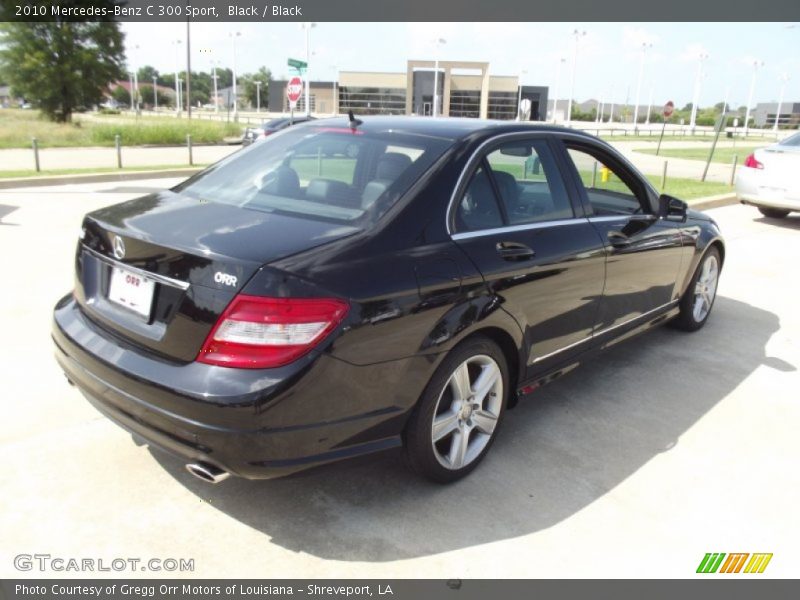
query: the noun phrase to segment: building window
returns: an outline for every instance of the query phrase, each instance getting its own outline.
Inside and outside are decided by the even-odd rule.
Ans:
[[[406,90],[402,88],[385,88],[369,87],[339,86],[339,112],[346,112],[351,110],[355,113],[364,115],[379,114],[401,115],[405,114],[406,98]]]
[[[450,97],[450,105],[449,114],[453,117],[457,117],[480,118],[480,91],[452,90]]]
[[[518,96],[517,92],[505,92],[489,91],[487,118],[505,120],[515,119],[517,115],[517,100]]]

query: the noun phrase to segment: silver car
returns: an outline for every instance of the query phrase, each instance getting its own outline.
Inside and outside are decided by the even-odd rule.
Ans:
[[[737,196],[743,204],[755,205],[763,215],[772,218],[783,218],[793,211],[800,211],[800,133],[797,133],[771,146],[757,150],[746,158],[743,164],[737,171],[735,186]]]

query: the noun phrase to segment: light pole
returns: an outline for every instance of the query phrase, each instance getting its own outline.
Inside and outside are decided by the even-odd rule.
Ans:
[[[652,43],[643,42],[641,48],[641,52],[639,70],[639,75],[637,83],[634,113],[634,131],[638,130],[638,122],[639,108],[641,89],[644,72],[645,55],[648,49],[652,47]],[[648,117],[649,115],[649,108],[648,110]]]
[[[214,94],[214,99],[215,113],[219,113],[219,106],[218,83],[218,76],[216,70],[216,65],[218,61],[212,60],[212,74]]]
[[[438,87],[439,56],[441,45],[446,44],[446,40],[442,38],[438,38],[434,40],[435,48],[435,56],[434,79],[433,102],[432,116],[437,117],[439,112],[438,109],[439,102]]]
[[[650,124],[650,117],[652,110],[654,91],[654,84],[651,84],[650,89],[648,104],[646,119],[645,124],[648,125]]]
[[[332,111],[331,111],[334,116],[338,113],[337,106],[338,108],[337,86],[338,74],[338,65],[331,65],[330,67],[333,71],[334,75],[332,87]]]
[[[305,31],[306,68],[304,87],[305,109],[305,115],[310,116],[310,93],[309,70],[309,63],[311,54],[310,51],[310,30],[318,25],[314,22],[300,24]]]
[[[233,105],[233,115],[234,121],[238,121],[238,106],[237,83],[236,60],[236,38],[241,36],[241,32],[237,31],[235,32],[229,32],[229,36],[232,41],[232,56],[233,60],[232,81]]]
[[[765,62],[755,59],[752,64],[753,70],[749,92],[744,127],[744,135],[747,136],[749,125],[749,121],[755,86],[758,69],[764,66]]]
[[[529,72],[525,69],[521,69],[519,73],[518,82],[518,92],[517,115],[517,121],[521,121],[521,103],[522,97],[521,99],[522,89],[522,79],[523,75],[527,74]]]
[[[690,118],[690,130],[693,134],[696,124],[696,118],[700,94],[700,89],[703,72],[703,62],[709,58],[708,54],[704,52],[700,52],[698,56],[698,62],[694,90],[691,115]]]
[[[571,79],[570,96],[568,100],[567,116],[566,119],[567,123],[571,123],[571,114],[574,92],[576,70],[578,49],[580,38],[586,36],[586,31],[580,31],[575,29],[572,34],[574,36],[575,40],[573,55],[571,75]]]
[[[256,85],[257,99],[257,113],[260,113],[260,87],[263,83],[260,81],[256,81],[252,82]]]
[[[557,74],[556,83],[554,89],[553,109],[552,116],[552,121],[554,125],[557,120],[556,116],[557,106],[561,76],[562,66],[566,63],[566,58],[560,57],[557,69]]]
[[[158,77],[154,76],[152,77],[153,83],[153,87],[154,107],[154,111],[157,112],[158,111],[157,90],[157,78]]]
[[[132,69],[129,73],[130,105],[130,109],[132,112],[135,110],[134,105],[134,96],[133,73]]]
[[[175,107],[176,116],[180,116],[181,108],[181,92],[179,82],[178,72],[179,66],[179,57],[178,59],[179,46],[182,40],[178,39],[173,41],[175,52],[175,71],[174,75],[175,81],[175,98],[176,102]]]
[[[780,83],[781,81],[781,86],[775,119],[773,127],[773,131],[777,132],[778,128],[784,95],[786,85],[790,78],[787,73],[783,73],[779,78]]]

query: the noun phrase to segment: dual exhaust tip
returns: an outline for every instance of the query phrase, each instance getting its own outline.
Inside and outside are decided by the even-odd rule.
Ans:
[[[199,462],[197,463],[191,463],[184,465],[187,471],[199,479],[212,484],[217,484],[227,479],[231,474],[212,465],[205,463]]]

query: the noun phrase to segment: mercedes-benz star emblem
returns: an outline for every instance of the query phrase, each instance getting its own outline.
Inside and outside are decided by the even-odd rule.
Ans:
[[[113,242],[113,253],[114,257],[120,260],[124,258],[126,250],[124,242],[122,238],[116,235]]]

